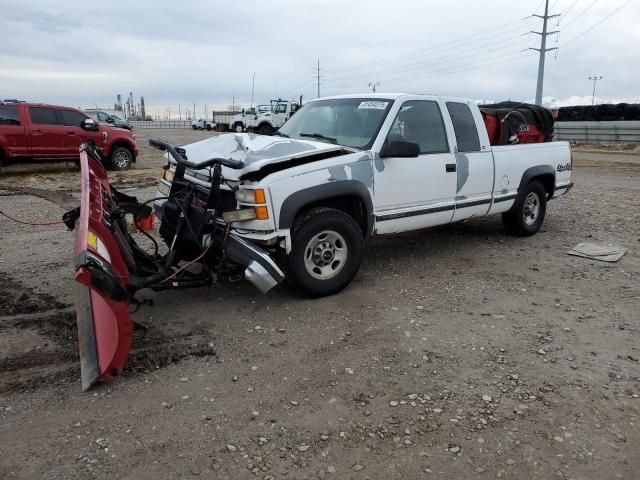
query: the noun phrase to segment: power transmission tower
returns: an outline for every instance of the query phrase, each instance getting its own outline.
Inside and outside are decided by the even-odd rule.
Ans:
[[[598,81],[602,80],[605,77],[601,76],[595,76],[591,77],[590,75],[589,80],[593,81],[594,85],[593,86],[592,102],[592,106],[594,105],[595,101],[596,86]]]
[[[320,63],[318,58],[317,63],[316,75],[317,79],[317,98],[320,98]]]
[[[542,103],[543,88],[546,53],[558,49],[557,47],[551,48],[546,48],[547,36],[558,33],[558,31],[548,31],[548,20],[554,18],[561,16],[559,15],[549,15],[549,0],[545,0],[545,11],[544,15],[533,14],[533,16],[543,19],[543,28],[542,32],[530,32],[541,36],[541,45],[539,49],[531,48],[531,50],[539,51],[539,59],[538,74],[536,94],[536,98],[535,103],[540,106]]]
[[[367,85],[371,88],[373,92],[375,95],[377,87],[380,86],[380,82],[371,82]]]

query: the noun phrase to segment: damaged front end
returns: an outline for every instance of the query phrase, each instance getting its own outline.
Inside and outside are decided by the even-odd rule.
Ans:
[[[140,303],[134,295],[142,289],[160,290],[209,286],[220,275],[244,273],[245,277],[264,293],[274,287],[284,279],[284,274],[266,252],[231,232],[222,220],[218,207],[220,199],[221,165],[238,169],[243,165],[226,159],[212,159],[204,163],[211,167],[211,188],[204,195],[185,183],[180,189],[180,179],[186,167],[194,167],[170,145],[159,141],[151,141],[152,146],[169,152],[178,163],[175,192],[169,193],[163,206],[163,220],[160,230],[169,250],[161,256],[156,238],[142,229],[153,224],[153,212],[148,202],[140,203],[134,198],[119,192],[109,184],[101,153],[91,143],[81,146],[81,207],[64,214],[64,220],[69,228],[75,230],[75,296],[83,391],[96,383],[109,380],[121,374],[125,366],[132,343],[134,325],[129,308]],[[147,253],[135,240],[129,230],[139,230],[154,246],[154,253]]]

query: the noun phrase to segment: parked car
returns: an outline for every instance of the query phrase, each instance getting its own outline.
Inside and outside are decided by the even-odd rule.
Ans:
[[[207,120],[200,118],[202,119],[194,120],[191,125],[193,130],[211,130],[215,128],[216,124],[212,121]]]
[[[543,225],[548,201],[570,192],[572,160],[568,142],[550,142],[546,135],[528,135],[521,124],[505,127],[505,135],[494,135],[498,144],[493,145],[484,122],[503,115],[501,108],[485,112],[485,120],[474,101],[446,97],[397,94],[363,94],[319,99],[307,103],[272,136],[231,133],[177,148],[157,139],[149,143],[169,153],[154,206],[160,221],[159,234],[167,245],[166,255],[144,252],[130,235],[124,218],[106,223],[115,210],[141,212],[148,204],[112,191],[104,170],[89,157],[82,157],[82,207],[65,215],[67,224],[77,228],[75,277],[80,284],[77,299],[80,351],[84,353],[82,369],[83,388],[121,373],[133,338],[129,304],[136,291],[146,288],[161,290],[211,285],[216,277],[242,275],[264,293],[285,279],[304,296],[319,297],[334,294],[348,286],[360,269],[366,240],[373,236],[411,231],[501,213],[506,232],[523,237],[534,235]],[[547,120],[537,120],[522,114],[523,122],[540,122],[540,131],[547,131]],[[91,195],[93,189],[105,189],[102,196]],[[526,109],[519,105],[514,111],[514,117]],[[520,138],[538,143],[515,143]]]
[[[115,114],[107,112],[102,110],[86,109],[85,112],[92,118],[97,121],[101,123],[107,123],[119,128],[123,128],[132,131],[133,129],[132,125],[126,120],[122,118]]]
[[[128,169],[136,159],[138,152],[134,135],[130,131],[97,122],[82,111],[69,107],[27,103],[4,103],[0,104],[0,164],[39,161],[79,161],[79,147],[89,139],[93,140],[107,160],[109,167],[115,170]]]

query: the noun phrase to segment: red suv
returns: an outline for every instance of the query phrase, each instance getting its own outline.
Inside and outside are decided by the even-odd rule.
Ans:
[[[136,159],[139,152],[136,146],[135,135],[130,131],[97,123],[86,114],[74,108],[41,104],[33,104],[21,102],[0,102],[0,164],[37,161],[79,161],[79,146],[91,138],[108,162],[107,166],[115,170],[124,170],[129,168]]]

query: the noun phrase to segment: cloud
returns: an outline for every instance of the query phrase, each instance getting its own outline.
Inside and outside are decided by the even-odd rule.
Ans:
[[[494,0],[489,4],[468,0],[437,2],[410,0],[387,2],[321,0],[265,2],[248,0],[244,2],[179,1],[135,2],[126,1],[92,2],[42,0],[21,5],[14,1],[0,0],[0,96],[75,105],[112,104],[117,93],[143,95],[150,110],[195,103],[223,106],[235,100],[246,103],[250,102],[252,74],[256,72],[255,101],[260,103],[273,98],[316,98],[315,66],[319,58],[322,95],[368,91],[368,82],[381,82],[380,91],[402,91],[453,95],[470,98],[527,99],[534,97],[538,57],[527,48],[538,46],[539,37],[525,33],[541,28],[539,20],[529,17],[537,3]],[[561,17],[558,60],[548,58],[544,95],[559,98],[590,95],[589,75],[604,75],[598,95],[609,99],[637,96],[638,61],[635,45],[640,44],[640,5],[634,2],[596,29],[563,48],[562,44],[576,37],[624,2],[599,2],[581,16],[588,3],[578,2],[566,19]],[[558,0],[556,11],[565,11],[574,0]]]

